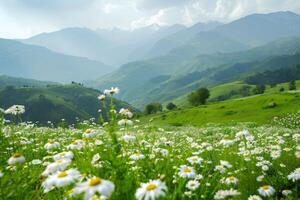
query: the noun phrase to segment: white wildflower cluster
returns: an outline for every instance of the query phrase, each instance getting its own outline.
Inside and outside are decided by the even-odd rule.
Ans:
[[[291,199],[298,199],[298,183],[300,176],[300,168],[296,165],[299,161],[300,153],[300,138],[299,129],[294,129],[271,125],[253,126],[244,123],[233,126],[210,125],[205,127],[160,127],[156,124],[145,124],[140,121],[137,127],[127,126],[133,124],[133,113],[128,109],[122,108],[117,112],[114,106],[109,106],[110,112],[104,113],[109,122],[98,124],[94,118],[68,128],[50,128],[34,126],[30,123],[24,123],[20,126],[10,125],[1,125],[1,148],[4,152],[1,156],[4,160],[0,166],[0,176],[4,199],[34,199],[33,194],[44,192],[44,198],[97,200],[118,199],[156,200],[161,199],[241,199],[256,200],[280,198]],[[112,87],[97,98],[106,104],[106,95],[118,94],[118,89]],[[22,195],[14,192],[19,185],[23,186]]]
[[[6,114],[17,115],[24,114],[25,112],[25,106],[21,105],[14,105],[10,107],[3,112]]]

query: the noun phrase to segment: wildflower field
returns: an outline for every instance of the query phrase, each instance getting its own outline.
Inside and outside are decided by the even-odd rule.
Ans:
[[[257,126],[251,123],[245,123],[232,126],[212,125],[200,128],[190,127],[158,127],[150,123],[141,123],[133,118],[132,113],[126,109],[115,111],[112,101],[110,107],[110,121],[105,123],[100,114],[101,126],[91,121],[82,123],[74,128],[57,128],[39,127],[26,123],[15,125],[3,123],[3,117],[1,113],[0,134],[1,145],[0,168],[0,199],[83,199],[87,200],[106,199],[139,199],[151,200],[158,199],[247,199],[251,200],[268,199],[299,199],[300,160],[300,130],[296,127],[284,127],[281,123]],[[15,107],[8,111],[15,114],[22,111]],[[101,102],[106,97],[102,95],[98,97]],[[111,90],[104,93],[110,95],[115,92]]]

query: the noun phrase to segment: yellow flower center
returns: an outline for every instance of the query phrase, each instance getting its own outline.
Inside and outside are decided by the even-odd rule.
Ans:
[[[57,176],[58,178],[62,178],[67,176],[68,174],[64,171],[60,172]]]
[[[64,161],[60,159],[60,160],[55,161],[58,163],[62,163]]]
[[[157,185],[153,183],[151,183],[147,185],[146,190],[149,191],[155,190],[157,187]]]
[[[234,181],[235,179],[236,178],[232,176],[230,177],[229,178],[230,181]]]
[[[269,186],[267,185],[265,185],[263,186],[262,187],[263,190],[268,190],[269,188]]]
[[[198,159],[195,157],[192,158],[193,161],[197,161]]]
[[[95,186],[101,184],[102,180],[100,178],[96,177],[92,178],[89,182],[89,186]]]
[[[48,140],[49,145],[50,144],[53,144],[55,142],[52,140]]]
[[[88,134],[92,132],[91,129],[86,129],[85,133]]]
[[[93,195],[91,199],[92,200],[100,200],[100,199],[97,195]]]
[[[17,158],[23,156],[19,153],[15,153],[13,156],[13,157]]]
[[[191,169],[187,167],[182,170],[186,173],[190,173],[191,171]]]

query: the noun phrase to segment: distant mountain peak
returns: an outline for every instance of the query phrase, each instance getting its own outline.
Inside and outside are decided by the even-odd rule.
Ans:
[[[160,24],[155,23],[153,24],[152,24],[149,26],[148,27],[153,30],[156,31],[157,31],[163,27],[159,25]]]

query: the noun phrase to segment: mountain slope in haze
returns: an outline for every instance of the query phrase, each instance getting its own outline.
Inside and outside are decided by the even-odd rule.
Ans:
[[[254,47],[263,45],[274,40],[285,37],[300,36],[300,15],[290,12],[274,12],[276,13],[262,14],[256,14],[250,15],[227,24],[212,23],[204,24],[200,23],[171,35],[165,37],[158,41],[152,48],[153,55],[159,56],[167,54],[177,49],[181,49],[180,53],[191,53],[194,49],[188,47],[193,47],[197,42],[200,49],[198,53],[210,54],[208,53],[221,51],[217,47],[205,45],[211,43],[215,43],[216,39],[222,40],[222,38],[226,38],[226,40],[231,40],[241,45]],[[201,43],[209,49],[206,53],[203,46],[201,49]],[[218,42],[218,46],[223,43]],[[218,35],[218,37],[213,37],[214,35]],[[207,38],[210,34],[211,38]]]
[[[111,67],[107,66],[102,63],[84,58],[72,56],[69,56],[51,51],[43,47],[25,44],[12,40],[0,39],[0,74],[20,77],[59,82],[81,81],[96,78],[113,70]]]
[[[244,44],[252,46],[259,46],[280,38],[285,37],[300,36],[300,15],[292,12],[274,12],[276,13],[262,14],[256,14],[250,15],[234,21],[228,24],[221,26],[217,27],[214,31],[227,37],[235,40]]]
[[[85,120],[92,118],[98,119],[99,115],[98,111],[100,108],[104,114],[106,111],[102,106],[102,105],[97,98],[100,93],[99,91],[92,89],[83,87],[77,84],[51,86],[44,88],[20,88],[16,89],[10,88],[6,88],[0,91],[0,107],[7,108],[15,104],[25,105],[26,111],[24,115],[22,115],[22,119],[26,121],[30,121],[34,122],[39,121],[40,124],[46,124],[50,121],[56,124],[60,122],[63,118],[68,123],[77,123],[76,119]],[[133,111],[137,111],[137,110],[125,102],[115,99],[114,102],[118,111],[121,108],[128,108]],[[109,105],[109,99],[107,99],[107,105]],[[5,117],[9,120],[9,115]]]
[[[280,68],[286,68],[293,67],[300,63],[300,38],[295,39],[283,39],[287,43],[283,44],[283,40],[271,43],[262,47],[255,48],[247,51],[230,54],[228,54],[229,58],[223,60],[223,64],[213,66],[206,60],[207,68],[201,71],[201,64],[200,66],[199,71],[192,71],[184,75],[177,74],[172,76],[167,80],[158,84],[155,88],[144,93],[140,96],[135,96],[135,100],[130,102],[137,106],[141,106],[153,101],[159,101],[163,102],[168,101],[190,92],[200,87],[204,87],[211,86],[230,81],[241,80],[250,75],[268,70],[276,70]],[[217,61],[217,57],[212,57],[212,63],[222,63],[222,60]],[[283,46],[278,46],[277,51],[274,47],[280,42]],[[268,50],[272,48],[272,52]],[[281,48],[285,50],[280,51]],[[266,51],[265,54],[261,52]]]
[[[43,46],[55,51],[69,55],[85,57],[103,62],[115,66],[131,61],[138,60],[144,58],[149,50],[156,41],[170,34],[172,34],[185,28],[184,26],[178,25],[163,27],[154,24],[150,26],[131,31],[121,30],[120,29],[106,30],[99,29],[95,31],[85,28],[68,28],[49,33],[43,33],[21,41],[25,43]]]
[[[185,44],[171,50],[169,54],[193,56],[204,54],[223,53],[235,52],[245,50],[249,48],[248,46],[231,39],[230,39],[219,34],[214,32],[200,32],[193,37],[189,40],[186,41]]]
[[[148,56],[151,57],[155,57],[165,55],[169,53],[170,51],[179,47],[185,45],[185,43],[191,40],[198,34],[201,32],[209,31],[223,24],[216,22],[205,23],[198,23],[192,26],[177,32],[173,34],[167,35],[169,36],[164,37],[156,42],[151,49]]]
[[[45,87],[51,85],[59,85],[59,83],[52,82],[46,81],[40,81],[32,79],[28,79],[16,77],[13,77],[4,75],[0,75],[0,89],[2,89],[8,86],[12,86],[17,88],[30,87],[38,87],[36,88]]]
[[[186,59],[176,56],[166,56],[150,60],[131,63],[122,67],[118,70],[98,80],[92,86],[103,89],[111,85],[121,87],[122,93],[119,97],[139,107],[143,107],[147,103],[154,101],[168,101],[195,89],[201,86],[207,86],[217,84],[223,82],[222,78],[216,79],[212,77],[218,72],[222,76],[222,71],[233,67],[242,68],[248,65],[249,68],[257,62],[265,61],[268,57],[284,55],[293,55],[300,51],[300,38],[285,38],[267,44],[263,46],[244,51],[231,53],[219,53],[208,55],[201,55],[190,59]]]

